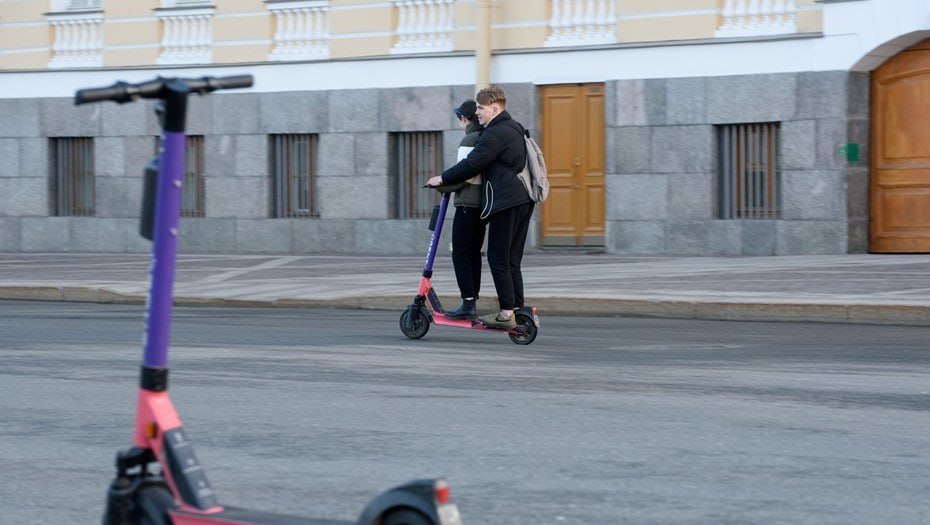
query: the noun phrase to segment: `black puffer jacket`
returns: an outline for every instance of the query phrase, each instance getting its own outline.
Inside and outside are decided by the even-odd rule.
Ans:
[[[443,172],[442,177],[443,184],[452,184],[465,181],[480,173],[483,175],[482,218],[490,215],[531,201],[525,187],[517,177],[526,164],[526,151],[523,126],[511,118],[508,112],[504,111],[491,121],[481,134],[474,148],[465,159]]]

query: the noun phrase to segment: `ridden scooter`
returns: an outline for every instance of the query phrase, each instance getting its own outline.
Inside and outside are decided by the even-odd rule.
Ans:
[[[159,156],[146,165],[141,234],[153,242],[143,355],[132,442],[132,447],[117,454],[115,478],[109,487],[103,525],[303,524],[310,525],[349,525],[353,522],[302,518],[248,510],[221,505],[193,451],[193,447],[168,396],[168,370],[167,361],[185,149],[185,127],[187,100],[190,94],[205,94],[216,90],[251,87],[253,80],[249,74],[222,78],[205,77],[193,79],[160,78],[137,84],[120,82],[108,87],[85,89],[76,92],[75,104],[105,101],[130,102],[139,98],[156,99],[163,132]],[[383,493],[369,503],[355,523],[359,525],[462,525],[457,506],[450,501],[448,483],[441,478],[411,482]]]
[[[466,319],[451,319],[445,316],[442,305],[431,283],[432,271],[448,205],[450,194],[444,192],[439,204],[434,207],[429,226],[432,234],[425,264],[418,290],[413,303],[409,305],[400,317],[400,329],[405,336],[411,339],[419,339],[426,335],[432,323],[437,325],[507,333],[513,342],[520,345],[529,345],[537,338],[539,319],[536,307],[525,307],[515,310],[516,329],[502,329],[490,327],[479,321]]]

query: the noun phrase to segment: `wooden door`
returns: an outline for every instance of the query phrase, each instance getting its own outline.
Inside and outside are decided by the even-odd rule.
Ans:
[[[870,199],[870,251],[882,253],[903,253],[930,252],[930,125],[930,40],[926,40],[889,60],[872,74],[872,140]]]
[[[543,246],[604,246],[605,202],[604,165],[605,154],[604,133],[604,84],[573,84],[540,87],[541,125],[540,144],[546,160],[550,183],[549,197],[542,207],[541,241]]]

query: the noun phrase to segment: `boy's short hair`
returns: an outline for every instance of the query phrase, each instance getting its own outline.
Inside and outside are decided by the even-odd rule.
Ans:
[[[501,107],[505,107],[507,99],[503,89],[496,86],[490,86],[492,87],[485,88],[479,91],[476,96],[476,99],[479,104],[486,106],[496,103],[500,103]]]

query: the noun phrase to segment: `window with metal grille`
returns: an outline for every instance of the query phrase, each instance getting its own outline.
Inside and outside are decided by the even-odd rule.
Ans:
[[[313,217],[319,217],[316,187],[318,136],[310,134],[286,134],[270,136],[271,175],[272,179],[273,218]]]
[[[55,216],[95,216],[95,182],[93,138],[51,138],[52,165],[51,184]]]
[[[442,132],[405,132],[390,134],[391,160],[391,201],[389,209],[393,210],[393,217],[402,219],[415,218],[430,218],[433,206],[439,202],[439,192],[422,188],[429,178],[442,173]]]
[[[779,123],[762,123],[718,126],[719,162],[719,218],[724,219],[764,219],[779,218],[781,211],[781,184],[777,161],[779,134]]]
[[[204,181],[203,176],[204,140],[203,136],[186,136],[185,167],[183,177],[181,212],[181,217],[204,217]]]

